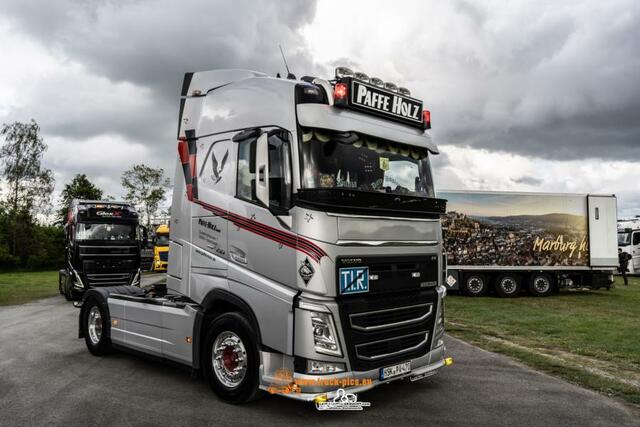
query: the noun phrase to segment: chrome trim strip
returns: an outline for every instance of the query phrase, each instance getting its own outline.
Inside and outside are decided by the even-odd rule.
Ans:
[[[399,221],[427,222],[434,223],[440,221],[437,219],[429,219],[417,218],[401,217],[385,216],[365,215],[347,214],[343,214],[331,212],[326,212],[326,216],[341,217],[347,218],[366,219],[381,219]]]
[[[356,350],[356,354],[359,359],[366,360],[376,360],[389,357],[395,356],[413,351],[424,345],[428,341],[429,333],[428,331],[426,332],[420,332],[406,335],[394,338],[390,340],[388,339],[376,341],[360,344],[355,346]],[[401,339],[422,334],[426,337],[419,343],[411,347],[401,350],[395,352],[382,354],[373,356],[364,356],[359,354],[358,348],[364,346],[384,342],[392,341]]]
[[[416,323],[423,321],[431,315],[433,311],[433,303],[425,303],[423,304],[419,304],[408,306],[366,312],[351,314],[349,315],[351,328],[366,332],[371,331],[375,331],[388,328]],[[428,307],[427,313],[417,318],[380,325],[363,327],[353,324],[353,319],[359,317],[368,315],[401,310],[415,308],[417,307]]]
[[[344,246],[377,246],[375,247],[384,246],[434,246],[440,243],[436,240],[408,241],[382,241],[360,240],[338,240],[335,245]]]

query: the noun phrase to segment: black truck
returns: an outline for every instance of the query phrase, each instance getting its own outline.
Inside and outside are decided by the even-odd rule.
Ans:
[[[91,287],[129,285],[139,285],[140,279],[141,243],[138,214],[135,208],[127,203],[106,201],[80,200],[74,199],[70,205],[65,226],[65,267],[59,271],[59,291],[68,300],[79,300],[84,292]]]

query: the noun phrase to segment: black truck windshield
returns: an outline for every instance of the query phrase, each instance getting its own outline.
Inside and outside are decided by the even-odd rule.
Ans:
[[[300,144],[302,159],[302,189],[348,189],[369,192],[393,194],[425,198],[434,198],[434,191],[427,149],[371,138],[353,133],[332,134],[322,130],[312,129],[303,129]]]
[[[89,223],[78,223],[76,230],[76,240],[82,240],[86,241],[91,240],[107,240],[111,241],[136,240],[136,226],[132,224],[121,224]]]

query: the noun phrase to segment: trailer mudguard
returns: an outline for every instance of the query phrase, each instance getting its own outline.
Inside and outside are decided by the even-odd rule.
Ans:
[[[146,295],[146,291],[139,287],[126,285],[124,286],[116,286],[110,287],[92,288],[86,291],[83,296],[83,300],[80,312],[78,324],[79,330],[78,338],[84,338],[82,325],[82,321],[86,306],[85,302],[90,298],[94,298],[99,302],[100,306],[104,308],[106,313],[109,313],[108,304],[107,300],[111,294],[115,294],[131,296],[142,297]],[[110,336],[110,328],[106,327],[105,332],[109,338]],[[110,324],[110,319],[107,317],[105,324]]]

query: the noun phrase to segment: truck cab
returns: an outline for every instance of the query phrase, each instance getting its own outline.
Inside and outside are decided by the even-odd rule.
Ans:
[[[640,217],[628,220],[619,220],[617,224],[618,226],[618,247],[624,252],[628,253],[631,257],[628,264],[628,270],[629,274],[640,274]]]
[[[168,224],[161,224],[155,229],[154,246],[154,255],[153,270],[157,272],[166,271],[168,263],[170,230]]]
[[[78,300],[86,290],[92,287],[124,285],[138,285],[140,278],[140,240],[138,230],[138,214],[134,207],[124,202],[81,200],[75,199],[70,203],[65,230],[65,267],[59,271],[59,291],[69,300]]]
[[[183,84],[171,215],[169,253],[166,289],[95,292],[86,298],[80,318],[80,332],[93,354],[103,354],[111,345],[146,352],[189,365],[202,372],[214,391],[224,400],[236,403],[250,401],[259,389],[303,400],[332,398],[340,387],[352,393],[403,378],[419,380],[432,375],[451,361],[445,358],[444,334],[445,260],[443,255],[440,219],[446,202],[435,197],[429,158],[439,152],[429,136],[430,114],[405,88],[340,67],[332,80],[310,77],[282,79],[247,70],[220,70],[186,74]],[[101,319],[101,336],[91,335],[96,311]]]

